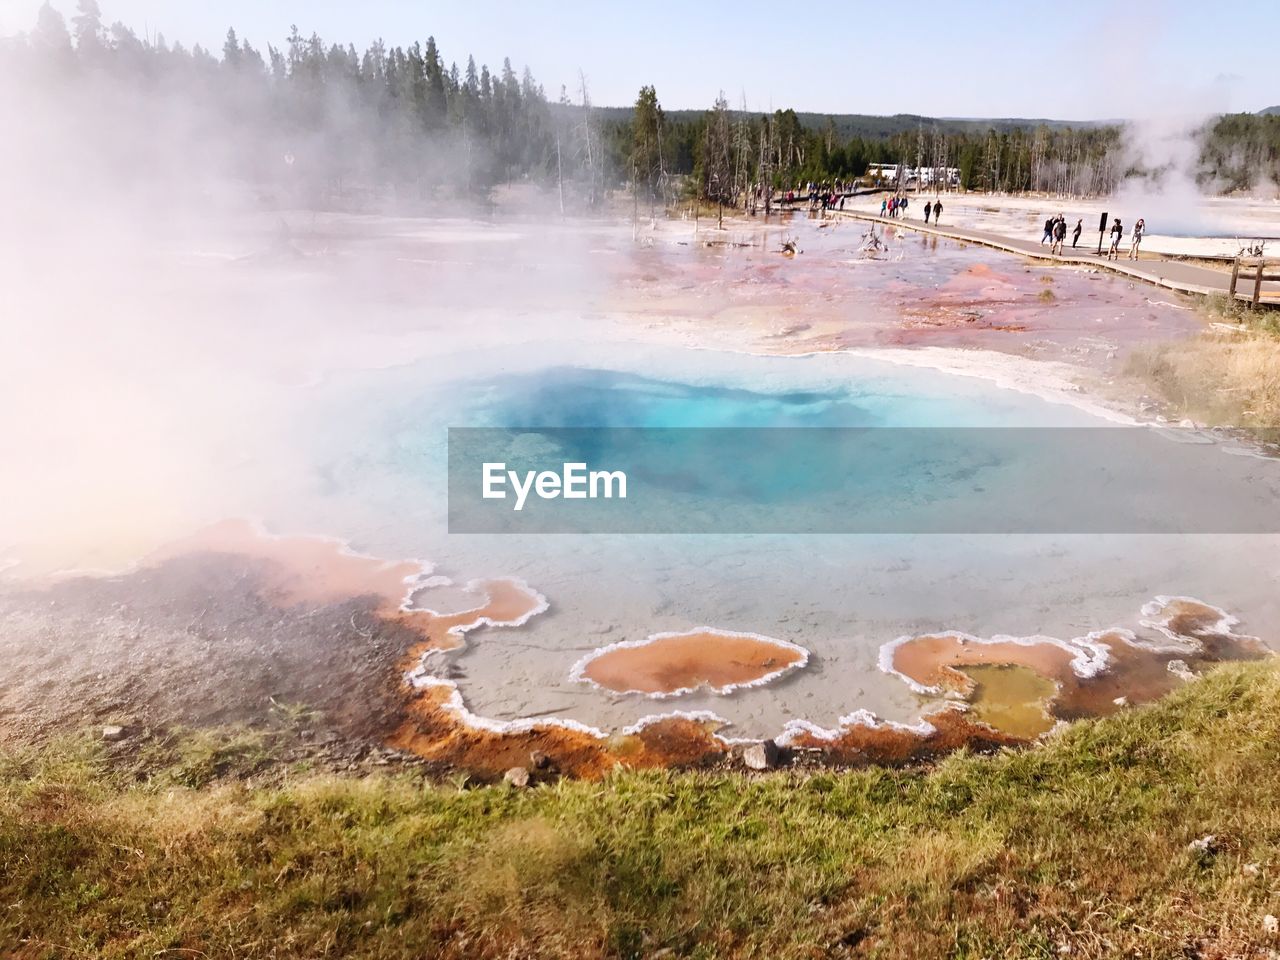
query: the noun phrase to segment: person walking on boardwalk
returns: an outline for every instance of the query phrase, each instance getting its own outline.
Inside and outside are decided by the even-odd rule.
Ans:
[[[1145,219],[1139,218],[1136,222],[1131,235],[1131,245],[1128,258],[1135,261],[1139,259],[1138,255],[1140,246],[1145,230]]]
[[[926,225],[929,223],[932,210],[932,203],[927,200],[924,209],[924,221]]]
[[[933,209],[933,218],[935,226],[939,224],[941,215],[943,210],[943,205],[940,199],[935,201]]]
[[[1118,251],[1123,235],[1123,228],[1120,218],[1115,218],[1111,230],[1111,241],[1109,250],[1107,256],[1107,260],[1118,260]]]
[[[886,217],[887,213],[888,206],[888,202],[887,198],[882,200],[882,204],[880,214],[882,218]]]
[[[1073,232],[1073,250],[1076,248],[1083,229],[1083,220],[1079,218]]]
[[[1052,242],[1053,231],[1055,219],[1051,217],[1044,222],[1043,236],[1040,242],[1042,246],[1046,240]]]
[[[907,197],[903,196],[900,201],[900,205],[901,215],[905,218],[909,202]]]
[[[1053,241],[1051,245],[1051,254],[1060,255],[1063,253],[1063,247],[1067,229],[1064,215],[1060,215],[1054,222],[1053,231]]]

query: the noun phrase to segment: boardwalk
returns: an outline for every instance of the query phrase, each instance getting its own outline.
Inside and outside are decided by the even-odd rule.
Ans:
[[[827,211],[836,215],[892,226],[903,227],[927,234],[988,247],[1039,260],[1101,268],[1176,291],[1205,295],[1228,295],[1231,273],[1178,260],[1159,258],[1144,258],[1138,261],[1124,260],[1128,247],[1128,236],[1123,244],[1120,261],[1110,261],[1096,254],[1096,245],[1072,251],[1069,247],[1063,255],[1050,255],[1048,246],[987,231],[959,227],[927,225],[921,220],[910,218],[886,218],[860,210]],[[1280,304],[1280,283],[1268,282],[1263,284],[1262,300],[1271,304]],[[1236,294],[1239,299],[1248,299],[1252,294],[1253,281],[1242,278]]]

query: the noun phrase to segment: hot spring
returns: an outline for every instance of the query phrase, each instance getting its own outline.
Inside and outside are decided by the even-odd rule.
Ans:
[[[860,710],[911,723],[936,700],[884,668],[885,646],[905,636],[1077,639],[1114,628],[1144,632],[1140,610],[1158,597],[1197,597],[1243,615],[1259,634],[1277,616],[1273,534],[941,532],[935,524],[852,533],[837,522],[777,532],[708,523],[700,533],[450,533],[449,430],[482,427],[565,444],[560,431],[758,431],[790,436],[828,431],[1115,430],[1117,418],[1064,385],[1057,359],[1098,362],[1143,339],[1177,336],[1199,325],[1187,310],[1113,277],[1035,269],[954,244],[889,233],[890,252],[878,260],[858,256],[861,230],[791,219],[783,227],[807,252],[791,261],[777,256],[778,224],[735,227],[737,245],[690,243],[686,225],[664,225],[638,244],[629,228],[568,224],[440,225],[333,217],[296,236],[297,257],[245,257],[238,236],[213,251],[149,252],[141,268],[94,274],[120,306],[109,323],[69,332],[59,321],[86,312],[64,284],[22,299],[42,364],[75,362],[90,396],[117,398],[94,433],[77,403],[45,403],[48,423],[23,424],[12,445],[46,455],[11,491],[13,544],[48,546],[48,566],[125,573],[157,546],[229,518],[250,518],[274,535],[247,552],[288,567],[269,599],[302,606],[377,596],[381,611],[465,627],[419,669],[450,682],[471,713],[496,723],[550,717],[616,732],[653,713],[710,711],[728,721],[728,736],[771,737],[797,719],[828,729]],[[856,457],[817,474],[766,445],[741,453],[758,467],[749,484],[709,489],[693,466],[705,444],[671,439],[661,479],[677,520],[743,515],[798,490],[820,507],[860,470]],[[963,459],[944,443],[902,458],[902,487],[878,482],[870,499],[884,517],[909,502],[933,520],[956,491],[996,509],[1053,492],[1052,480],[1022,495],[1016,465],[998,454]],[[1009,688],[1038,723],[1039,687],[1015,672],[983,678],[983,709],[999,714],[992,691]],[[368,668],[397,684],[410,671],[390,658]],[[1121,450],[1103,472],[1127,490]],[[556,449],[586,459],[608,451],[579,446]],[[167,288],[132,282],[140,275],[166,278]],[[964,376],[937,368],[950,362],[982,375]],[[216,548],[234,554],[238,540],[213,538]],[[173,321],[176,302],[184,304],[182,332]],[[126,376],[135,391],[111,391]]]
[[[449,534],[446,501],[447,427],[531,428],[1105,428],[1117,425],[1086,404],[1059,402],[963,377],[841,354],[785,358],[607,342],[455,355],[448,380],[431,384],[414,366],[343,378],[306,432],[315,438],[312,469],[323,513],[301,501],[287,506],[279,524],[341,534],[377,556],[429,558],[439,585],[419,591],[413,604],[445,613],[477,604],[461,587],[474,578],[517,577],[546,598],[549,608],[517,629],[481,632],[450,657],[450,675],[472,713],[499,721],[550,716],[613,730],[668,710],[711,711],[733,724],[727,733],[747,737],[771,736],[796,717],[829,727],[856,708],[903,722],[918,718],[922,704],[909,687],[880,670],[880,649],[897,637],[947,628],[977,635],[1078,637],[1104,628],[1134,626],[1139,609],[1156,594],[1200,596],[1229,608],[1264,596],[1240,543],[1251,538],[1190,535],[719,534],[615,535]],[[603,648],[641,646],[653,636],[704,630],[764,637],[808,651],[808,663],[756,685],[717,691],[711,683],[658,700],[622,682],[609,689],[582,681],[581,662]]]

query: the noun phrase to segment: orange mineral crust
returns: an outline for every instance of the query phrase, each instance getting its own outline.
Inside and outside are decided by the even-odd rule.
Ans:
[[[364,596],[374,596],[380,599],[379,609],[389,612],[399,609],[431,571],[430,566],[414,560],[389,561],[353,552],[343,541],[319,536],[279,536],[268,533],[248,520],[234,519],[220,522],[161,548],[146,559],[145,563],[154,564],[182,555],[205,552],[233,554],[266,561],[263,590],[265,597],[282,606],[319,606]]]
[[[919,692],[952,692],[966,695],[971,692],[971,682],[962,669],[970,664],[1023,666],[1060,683],[1072,675],[1073,658],[1087,658],[1086,665],[1091,668],[1100,663],[1105,653],[1099,649],[1073,651],[1067,646],[1049,638],[982,639],[958,633],[946,633],[914,637],[899,643],[892,649],[889,670],[907,679],[910,685]]]
[[[469,582],[467,589],[484,597],[484,602],[475,608],[451,614],[443,614],[428,610],[401,608],[391,615],[423,636],[424,643],[414,648],[404,668],[411,671],[422,656],[434,650],[452,650],[463,646],[463,634],[482,626],[505,627],[521,627],[529,618],[547,610],[547,600],[521,580],[503,578]]]
[[[245,521],[228,521],[199,532],[152,555],[144,566],[155,569],[193,554],[242,565],[253,592],[287,616],[308,619],[324,608],[372,598],[369,614],[392,630],[408,631],[407,651],[387,658],[385,677],[370,681],[394,708],[379,724],[392,745],[438,763],[494,778],[513,766],[593,778],[617,767],[696,765],[723,759],[735,743],[721,733],[725,720],[705,712],[672,712],[646,717],[620,730],[601,729],[573,719],[541,716],[499,720],[471,713],[453,676],[454,655],[478,632],[518,628],[549,608],[546,599],[523,581],[507,578],[476,579],[461,589],[476,598],[474,607],[450,614],[414,606],[415,594],[448,581],[429,578],[430,566],[417,561],[390,561],[357,553],[339,541],[315,536],[275,536]],[[808,750],[835,764],[896,764],[928,759],[962,747],[981,749],[1029,742],[1053,722],[1107,714],[1127,704],[1154,700],[1216,661],[1263,658],[1269,651],[1257,638],[1236,633],[1236,618],[1218,608],[1188,597],[1159,597],[1142,607],[1139,633],[1117,626],[1068,641],[1046,636],[979,638],[951,631],[901,638],[881,648],[880,667],[923,696],[952,699],[913,724],[887,722],[856,706],[830,730],[802,718],[790,720],[774,739],[785,750]],[[573,667],[571,677],[605,691],[662,699],[703,689],[722,695],[764,684],[807,665],[809,654],[802,646],[760,635],[703,627],[684,632],[659,634],[594,650]],[[370,642],[370,635],[352,621],[351,645]]]
[[[1159,597],[1143,607],[1142,626],[1162,634],[1162,639],[1144,638],[1126,629],[1112,628],[1071,640],[1042,637],[1013,638],[1007,637],[979,638],[955,632],[903,638],[885,646],[881,655],[881,667],[923,694],[949,694],[966,700],[974,693],[974,683],[964,668],[979,666],[1025,667],[1052,682],[1057,691],[1047,706],[1051,717],[1063,720],[1106,715],[1125,705],[1151,702],[1211,665],[1222,661],[1259,659],[1269,652],[1257,638],[1235,633],[1236,619],[1219,608],[1185,597]]]
[[[554,772],[595,779],[615,767],[642,768],[695,765],[714,760],[726,754],[729,745],[715,734],[720,723],[695,716],[671,715],[647,719],[634,727],[611,736],[585,726],[557,720],[528,720],[497,723],[473,716],[464,707],[455,685],[446,680],[427,683],[408,703],[406,722],[389,738],[390,745],[486,776],[495,776],[515,766],[529,766],[532,757],[540,756]]]
[[[301,607],[311,609],[364,597],[376,597],[379,616],[402,623],[422,635],[425,644],[415,649],[412,658],[415,662],[425,649],[452,649],[461,645],[463,633],[480,625],[517,626],[546,608],[545,599],[521,581],[505,579],[473,581],[465,588],[484,600],[476,608],[446,615],[410,607],[414,593],[425,587],[432,565],[416,560],[391,561],[355,552],[341,540],[318,536],[270,534],[250,521],[236,519],[220,522],[160,549],[144,561],[151,566],[182,555],[201,553],[227,554],[263,561],[259,575],[263,598],[282,607]]]
[[[951,706],[927,715],[920,723],[908,725],[884,722],[862,710],[842,719],[836,730],[825,730],[804,721],[792,721],[780,739],[787,747],[821,751],[829,760],[846,765],[896,765],[933,759],[963,747],[979,750],[1022,744],[1026,739],[1001,732],[971,719],[963,708]]]
[[[808,652],[795,644],[755,634],[724,631],[703,627],[689,632],[655,634],[643,640],[616,643],[593,652],[573,666],[571,677],[619,693],[638,693],[657,698],[678,696],[703,688],[722,694],[767,683],[789,671],[804,666],[808,658]]]

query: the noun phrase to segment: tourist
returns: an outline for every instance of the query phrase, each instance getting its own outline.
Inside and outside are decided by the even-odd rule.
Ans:
[[[902,212],[902,216],[906,217],[906,211],[909,203],[908,198],[904,196],[901,200],[900,206]]]
[[[1129,255],[1129,259],[1134,260],[1138,260],[1139,247],[1145,231],[1145,219],[1139,218],[1135,224],[1131,236],[1131,245]]]
[[[1082,218],[1078,220],[1073,232],[1073,250],[1076,249],[1079,239],[1082,233],[1083,225]]]
[[[887,198],[882,200],[882,205],[880,215],[883,218],[887,216],[887,206],[888,202]]]
[[[934,217],[933,217],[935,226],[939,223],[943,208],[943,205],[940,199],[935,201],[933,211]]]
[[[1052,241],[1053,230],[1055,219],[1051,217],[1045,221],[1042,238],[1040,242],[1042,246],[1046,240]]]
[[[1120,218],[1115,218],[1111,231],[1111,242],[1107,257],[1108,260],[1118,260],[1118,249],[1123,236],[1123,228]]]
[[[927,201],[924,208],[924,220],[926,225],[929,223],[932,210],[932,206],[931,202]]]
[[[1063,246],[1067,230],[1065,216],[1060,214],[1054,222],[1053,235],[1053,241],[1051,245],[1051,254],[1057,255],[1061,255],[1063,251]]]

